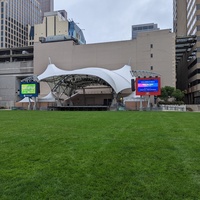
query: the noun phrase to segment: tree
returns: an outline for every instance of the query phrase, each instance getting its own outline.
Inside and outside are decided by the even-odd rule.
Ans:
[[[174,98],[176,102],[177,101],[182,101],[184,96],[184,92],[179,89],[175,89],[175,88],[170,86],[166,86],[162,88],[161,89],[161,95],[159,97],[166,102],[168,102],[169,98]]]
[[[184,96],[184,92],[179,89],[178,89],[174,90],[174,92],[172,94],[172,95],[176,100],[177,101],[182,101]]]
[[[165,101],[166,101],[170,98],[171,98],[173,93],[175,90],[175,88],[170,86],[166,86],[162,88],[161,89],[161,95],[159,97]]]

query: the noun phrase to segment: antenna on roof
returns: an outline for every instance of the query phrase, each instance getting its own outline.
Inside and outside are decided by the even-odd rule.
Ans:
[[[49,56],[49,64],[53,64],[51,62],[51,58]]]

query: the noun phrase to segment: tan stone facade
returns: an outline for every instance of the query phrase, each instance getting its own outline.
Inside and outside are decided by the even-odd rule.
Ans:
[[[161,82],[162,86],[167,86],[165,85],[176,87],[175,56],[175,34],[168,30],[161,30],[145,33],[139,33],[137,39],[134,40],[93,44],[80,45],[76,45],[71,41],[67,41],[47,43],[43,43],[37,42],[34,46],[34,74],[38,75],[42,73],[46,68],[49,62],[49,57],[51,58],[51,62],[61,69],[67,70],[71,70],[89,67],[95,67],[104,68],[112,70],[120,68],[125,65],[129,64],[132,68],[132,70],[146,70],[150,71],[155,72],[161,75]]]
[[[43,23],[39,24],[36,24],[34,27],[34,33],[35,31],[34,38],[34,42],[38,42],[40,37],[45,37],[45,38],[49,36],[67,35],[68,35],[68,24],[69,22],[63,17],[59,11],[57,11],[53,12],[45,13],[45,15],[43,19]]]

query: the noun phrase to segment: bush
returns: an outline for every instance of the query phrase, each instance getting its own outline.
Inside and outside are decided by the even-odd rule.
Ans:
[[[166,87],[161,88],[161,95],[158,97],[161,99],[165,101],[165,102],[169,102],[170,97],[171,98],[174,98],[175,100],[175,102],[182,102],[182,101],[184,97],[184,92],[178,89],[173,88],[175,87],[168,86],[164,86]]]

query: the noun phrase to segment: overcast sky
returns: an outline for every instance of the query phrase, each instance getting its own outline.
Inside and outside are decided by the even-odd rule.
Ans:
[[[173,5],[172,0],[54,0],[54,4],[55,10],[59,10],[63,9],[67,11],[68,15],[68,19],[73,19],[83,31],[87,43],[97,43],[113,41],[127,40],[131,39],[131,26],[133,25],[149,23],[157,23],[160,29],[172,29],[172,21]]]

